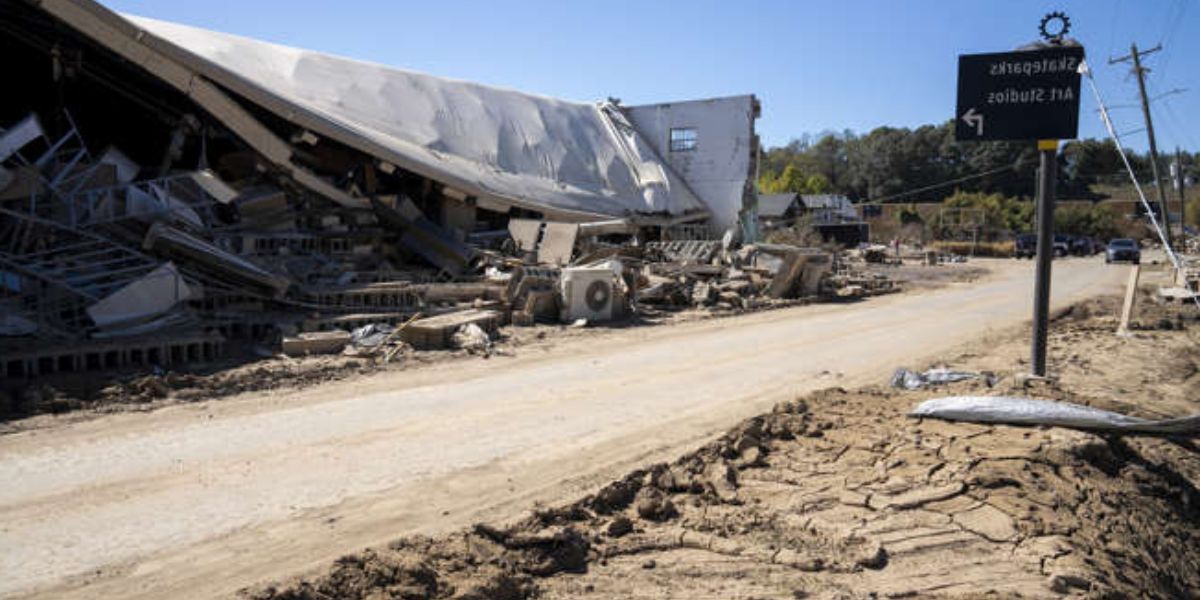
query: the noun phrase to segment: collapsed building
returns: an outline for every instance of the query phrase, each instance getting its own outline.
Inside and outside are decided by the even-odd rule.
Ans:
[[[316,333],[377,326],[412,345],[437,347],[465,324],[492,331],[499,323],[554,318],[612,318],[643,288],[647,302],[702,296],[705,304],[768,291],[780,298],[815,291],[819,277],[803,277],[803,266],[830,263],[786,247],[732,252],[753,225],[757,100],[753,95],[642,106],[571,102],[421,74],[157,20],[120,15],[90,0],[0,0],[0,49],[7,58],[9,88],[0,103],[0,378],[27,378],[57,372],[175,365],[220,357],[230,340],[276,340],[289,336],[301,348],[316,349],[329,340]]]

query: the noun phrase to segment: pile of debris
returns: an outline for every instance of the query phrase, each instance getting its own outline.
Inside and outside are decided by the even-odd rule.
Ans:
[[[89,0],[66,3],[0,2],[0,42],[21,85],[0,98],[0,378],[6,389],[60,373],[177,370],[224,357],[348,353],[386,363],[412,351],[456,348],[487,355],[501,325],[549,322],[586,323],[622,318],[643,306],[743,310],[799,298],[856,295],[865,287],[845,273],[832,253],[783,245],[734,243],[745,209],[753,205],[751,153],[722,159],[703,172],[670,163],[661,124],[677,109],[737,147],[749,145],[761,107],[752,95],[683,103],[623,107],[619,102],[575,103],[374,65],[165,22],[118,15]],[[697,196],[696,176],[712,182],[718,168],[722,185]]]
[[[0,232],[0,269],[5,283],[0,304],[0,333],[5,341],[4,377],[28,377],[66,371],[168,366],[213,359],[224,353],[227,339],[245,340],[256,347],[277,347],[290,356],[344,352],[389,361],[405,351],[460,348],[485,354],[502,324],[529,325],[539,322],[602,322],[627,316],[639,306],[748,310],[798,298],[865,296],[889,288],[890,282],[852,272],[831,252],[777,244],[734,245],[731,234],[720,240],[641,241],[659,232],[621,220],[577,224],[511,217],[505,229],[464,238],[430,219],[404,191],[404,182],[361,164],[338,183],[359,205],[342,205],[255,170],[229,167],[230,155],[222,156],[223,176],[208,167],[203,153],[196,168],[180,170],[170,155],[159,168],[138,164],[114,146],[95,154],[72,124],[63,135],[50,136],[34,114],[0,133]]]
[[[1169,285],[1160,286],[1157,291],[1156,299],[1161,302],[1170,303],[1174,302],[1200,305],[1200,253],[1193,253],[1189,255],[1179,255],[1180,267],[1173,270],[1174,277]],[[1189,250],[1194,244],[1188,244]]]
[[[724,309],[750,309],[770,304],[778,300],[815,297],[823,291],[827,276],[832,273],[834,256],[820,250],[773,244],[751,244],[732,251],[727,243],[711,242],[671,242],[649,243],[646,248],[646,263],[639,274],[637,300],[649,304],[686,305]]]
[[[494,331],[502,299],[504,285],[473,274],[481,260],[477,251],[425,217],[413,200],[403,193],[387,193],[386,175],[358,169],[343,184],[353,192],[360,183],[371,190],[370,202],[345,207],[246,169],[226,166],[222,171],[240,176],[233,181],[206,167],[203,153],[196,169],[169,168],[176,160],[168,155],[162,169],[136,164],[115,146],[95,154],[72,123],[63,135],[50,136],[35,114],[0,132],[0,266],[4,285],[0,305],[0,334],[6,336],[4,376],[33,376],[50,372],[169,364],[214,357],[225,339],[285,340],[284,351],[317,352],[342,348],[351,328],[400,324],[419,312],[431,320],[468,309],[485,313]],[[44,354],[21,361],[22,349],[42,350],[57,344],[77,351],[47,360]],[[200,345],[171,343],[184,338],[198,340]],[[409,335],[423,336],[419,321]],[[301,331],[322,333],[292,337]]]

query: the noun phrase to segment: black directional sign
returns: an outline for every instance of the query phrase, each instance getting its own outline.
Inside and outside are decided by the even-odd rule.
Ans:
[[[1085,51],[1079,46],[1063,46],[1036,50],[959,56],[957,112],[955,118],[957,141],[1062,139],[1074,139],[1077,134],[1081,75],[1079,71]]]

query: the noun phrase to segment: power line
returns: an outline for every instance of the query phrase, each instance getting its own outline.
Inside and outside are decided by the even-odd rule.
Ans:
[[[1190,91],[1186,88],[1176,88],[1156,95],[1152,100],[1152,109],[1165,108],[1171,112],[1170,116],[1172,121],[1168,136],[1178,144],[1180,135],[1185,135],[1187,130],[1183,125],[1183,121],[1176,118],[1170,106],[1170,100],[1169,96]],[[1153,89],[1154,81],[1148,81],[1148,87]],[[1160,110],[1155,114],[1160,115],[1165,113]]]
[[[1193,152],[1200,150],[1200,145],[1184,125],[1184,120],[1178,116],[1170,102],[1162,102],[1159,106],[1164,109],[1166,114],[1171,122],[1173,127],[1173,133],[1184,138],[1184,142],[1191,148]]]
[[[1110,24],[1110,36],[1107,47],[1106,53],[1111,54],[1114,47],[1117,25],[1122,2],[1118,0],[1113,5],[1113,11]]]
[[[1170,45],[1182,22],[1185,14],[1189,6],[1189,2],[1185,0],[1176,0],[1168,10],[1167,13],[1165,26],[1167,34],[1161,39],[1161,43],[1167,46],[1168,50],[1163,54],[1159,69],[1160,74],[1164,80],[1167,70],[1173,57],[1172,46]]]
[[[994,169],[981,173],[966,176],[928,186],[895,194],[881,198],[868,198],[866,202],[873,203],[882,203],[900,197],[919,193],[952,185],[963,182],[981,178],[1006,171],[1016,171],[1016,164]]]

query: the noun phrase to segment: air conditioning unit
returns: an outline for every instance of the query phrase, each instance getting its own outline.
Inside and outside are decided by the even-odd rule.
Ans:
[[[609,261],[601,265],[596,266],[565,268],[562,272],[560,283],[563,302],[563,321],[573,321],[584,318],[590,321],[607,321],[613,318],[620,283],[621,265],[619,261]]]

